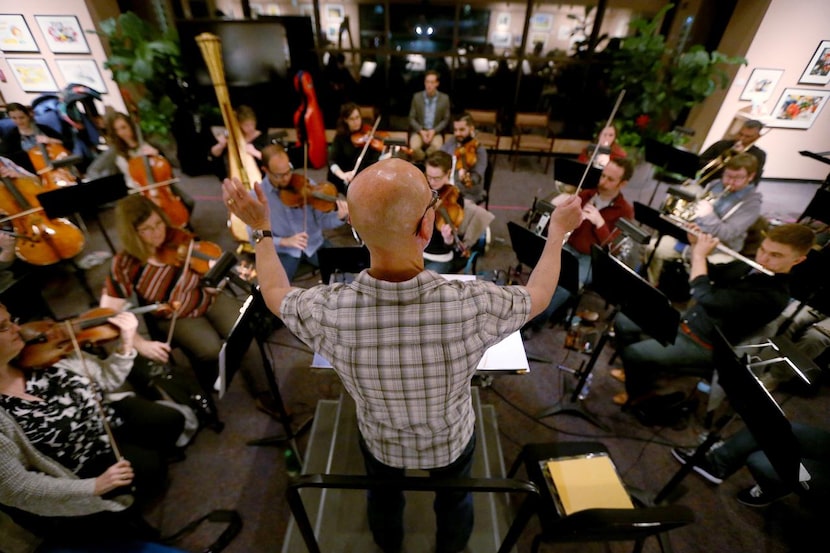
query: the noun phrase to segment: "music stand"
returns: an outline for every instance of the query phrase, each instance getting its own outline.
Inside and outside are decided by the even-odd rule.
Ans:
[[[677,225],[661,217],[660,211],[650,206],[634,201],[633,203],[635,215],[635,219],[639,222],[657,231],[657,239],[648,259],[643,268],[643,271],[647,271],[655,255],[660,242],[664,236],[668,235],[685,244],[689,244],[688,233]]]
[[[271,332],[281,323],[266,306],[259,287],[253,285],[250,296],[246,299],[219,355],[220,383],[219,398],[223,397],[233,377],[241,366],[244,356],[253,340],[257,343],[262,360],[264,374],[284,432],[279,435],[248,441],[246,445],[280,445],[289,443],[299,458],[300,453],[295,440],[308,428],[312,418],[302,424],[296,432],[291,428],[291,418],[285,407],[275,375],[265,348],[265,344]]]
[[[738,355],[718,328],[713,344],[713,358],[718,381],[724,391],[734,413],[723,418],[686,463],[655,497],[655,503],[660,503],[705,455],[710,448],[719,438],[718,434],[735,415],[739,415],[769,460],[780,479],[794,489],[800,485],[806,472],[801,463],[800,446],[792,431],[791,424],[774,398],[754,375],[746,358]]]
[[[612,333],[613,323],[618,313],[622,312],[641,328],[644,333],[665,345],[674,343],[680,319],[680,313],[673,308],[664,294],[652,286],[629,267],[594,244],[592,250],[592,287],[613,307],[608,319],[606,328],[602,333],[587,365],[575,373],[578,377],[578,382],[569,397],[565,396],[555,405],[539,414],[537,419],[559,414],[569,414],[579,416],[601,428],[606,429],[595,417],[584,409],[580,402],[584,387],[604,347]]]
[[[554,181],[559,181],[572,186],[577,187],[581,181],[588,165],[569,158],[554,157],[552,174]],[[602,171],[594,166],[587,170],[589,171],[582,186],[583,189],[590,189],[597,188],[600,176]]]
[[[658,169],[657,176],[657,183],[647,204],[651,205],[661,182],[672,183],[663,179],[670,174],[675,174],[687,178],[694,178],[700,166],[700,160],[699,156],[691,152],[679,149],[651,138],[646,138],[644,146],[645,152],[645,161],[653,165]]]
[[[322,282],[326,284],[332,283],[332,277],[338,274],[355,274],[359,273],[370,266],[370,255],[368,249],[364,246],[357,247],[353,246],[348,246],[344,247],[329,247],[321,248],[317,251],[319,266]]]

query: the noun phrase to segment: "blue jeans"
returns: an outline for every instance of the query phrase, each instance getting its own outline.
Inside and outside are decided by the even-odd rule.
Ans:
[[[620,313],[615,319],[615,328],[616,344],[625,372],[625,387],[630,401],[640,398],[650,392],[656,379],[662,374],[699,376],[710,379],[713,371],[712,351],[699,344],[679,330],[674,344],[664,346],[656,340],[646,337],[635,323]]]
[[[319,267],[318,257],[316,253],[310,257],[306,256],[303,252],[300,257],[294,257],[284,253],[279,253],[278,256],[288,277],[289,281],[292,281],[301,263],[305,262],[316,268]]]
[[[746,465],[756,482],[765,493],[773,497],[785,495],[793,490],[782,481],[750,431],[745,428],[729,438],[720,446],[707,454],[707,460],[715,470],[718,476],[726,478]],[[830,433],[814,427],[793,423],[792,430],[799,444],[802,463],[810,475],[808,495],[822,496],[826,497],[830,487]]]
[[[467,492],[437,492],[433,506],[436,518],[436,553],[457,553],[464,549],[472,532],[474,519],[472,494]],[[386,553],[400,552],[403,540],[403,512],[406,498],[401,490],[384,490],[374,489],[367,492],[367,509],[369,526],[377,545]],[[477,436],[474,432],[472,437],[458,459],[444,467],[429,470],[430,478],[435,479],[470,478]],[[359,441],[367,475],[389,478],[400,478],[404,476],[404,469],[391,467],[380,462],[368,450],[362,437]]]

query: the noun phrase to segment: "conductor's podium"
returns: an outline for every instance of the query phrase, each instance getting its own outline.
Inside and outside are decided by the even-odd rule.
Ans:
[[[368,527],[366,511],[366,490],[360,489],[305,488],[300,491],[302,502],[322,553],[372,552],[377,550]],[[303,474],[366,475],[358,443],[358,433],[354,402],[347,394],[337,400],[321,400],[318,404],[304,461]],[[509,503],[511,494],[500,492],[488,493],[473,493],[476,525],[466,550],[485,553],[498,551],[515,517]],[[505,469],[494,406],[480,404],[478,388],[472,390],[473,407],[477,417],[476,426],[477,438],[472,477],[478,479],[505,478]],[[406,491],[404,552],[435,551],[435,518],[432,506],[434,492]],[[304,553],[308,551],[296,521],[292,516],[282,548],[282,553]],[[408,471],[407,476],[427,475],[425,471]]]

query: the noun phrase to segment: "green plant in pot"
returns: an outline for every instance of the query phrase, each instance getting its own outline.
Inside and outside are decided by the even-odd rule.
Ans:
[[[615,95],[624,89],[625,95],[618,112],[616,120],[620,131],[619,141],[630,149],[640,150],[646,138],[652,138],[665,143],[681,145],[682,137],[673,131],[675,125],[679,124],[689,108],[701,102],[719,88],[726,88],[729,83],[729,76],[724,69],[725,64],[746,64],[745,58],[728,56],[716,51],[708,52],[700,45],[693,46],[684,52],[674,51],[666,44],[665,37],[659,34],[659,27],[664,15],[672,6],[667,4],[651,20],[635,19],[629,23],[635,34],[624,39],[619,50],[614,52],[609,77]]]
[[[172,141],[171,131],[177,104],[170,98],[181,96],[179,81],[184,75],[181,65],[181,56],[177,34],[173,28],[164,33],[155,28],[132,12],[127,12],[117,17],[100,22],[101,34],[108,39],[111,55],[104,65],[112,71],[113,79],[130,98],[125,98],[129,103],[131,98],[136,100],[140,126],[145,137],[151,137],[157,142],[169,145]]]

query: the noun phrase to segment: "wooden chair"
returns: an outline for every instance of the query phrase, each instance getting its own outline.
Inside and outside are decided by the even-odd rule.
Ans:
[[[377,116],[376,108],[373,106],[359,106],[359,110],[362,120],[370,125],[373,125],[375,120]]]
[[[547,113],[537,113],[521,112],[516,114],[514,121],[513,134],[511,145],[511,154],[513,158],[512,170],[515,171],[518,152],[538,152],[547,154],[545,165],[545,172],[548,171],[554,144],[554,137],[550,127],[550,121]]]
[[[481,145],[488,151],[488,158],[494,162],[500,133],[499,115],[497,110],[467,110],[467,112],[472,118],[475,123],[476,133],[476,138]]]

